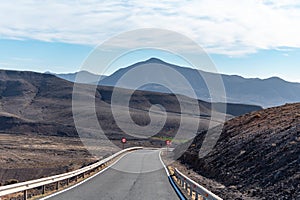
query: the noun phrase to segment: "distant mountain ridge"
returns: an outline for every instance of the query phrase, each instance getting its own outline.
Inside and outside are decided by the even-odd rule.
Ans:
[[[236,103],[258,105],[265,107],[271,107],[291,103],[300,102],[300,83],[294,83],[288,82],[276,77],[265,79],[252,78],[248,79],[235,75],[227,75],[221,74],[224,83],[224,87],[226,92],[227,102],[232,103]],[[148,64],[157,63],[171,67],[179,72],[189,81],[198,97],[201,100],[210,101],[210,95],[204,80],[195,69],[188,68],[170,64],[155,58],[150,58],[152,59],[137,63],[128,67],[120,69],[111,75],[100,81],[100,85],[106,85],[113,86],[125,73],[134,68],[146,63]],[[147,85],[141,88],[141,90],[163,92],[169,92],[164,87],[160,87],[157,85]],[[218,74],[208,72],[200,71],[202,77],[217,78]],[[141,74],[141,76],[145,76],[145,74]]]
[[[300,83],[295,83],[289,82],[277,77],[272,77],[267,79],[251,78],[246,78],[236,75],[215,74],[209,72],[199,71],[203,77],[215,78],[220,75],[223,81],[226,94],[227,102],[230,103],[246,104],[251,105],[258,105],[264,107],[270,107],[282,105],[288,103],[293,103],[300,102]],[[191,84],[199,100],[210,101],[210,94],[204,80],[195,69],[183,67],[168,63],[156,58],[152,58],[148,60],[136,63],[130,66],[122,68],[107,77],[103,76],[98,85],[111,86],[115,86],[119,79],[130,70],[144,64],[161,64],[173,68],[184,76]],[[170,90],[157,84],[147,84],[138,89],[142,90],[166,93],[170,93]],[[81,83],[88,83],[95,84],[100,76],[85,71],[79,72],[87,75],[80,76],[82,80]],[[77,73],[70,74],[55,74],[56,76],[72,82],[74,82]],[[169,79],[172,77],[163,77],[164,75],[158,73],[158,75],[165,79]],[[186,88],[182,88],[182,94],[185,95]],[[140,77],[144,77],[148,74],[141,74]],[[176,81],[174,81],[174,87],[176,87]],[[124,85],[125,88],[131,88]]]
[[[45,72],[45,74],[50,74],[55,75],[55,76],[71,82],[85,83],[88,84],[96,84],[99,80],[100,76],[89,72],[87,71],[78,71],[80,72],[68,73],[63,73],[59,74],[57,73]],[[77,75],[79,75],[80,73],[81,80],[76,79]],[[101,79],[105,78],[107,76],[101,76]]]

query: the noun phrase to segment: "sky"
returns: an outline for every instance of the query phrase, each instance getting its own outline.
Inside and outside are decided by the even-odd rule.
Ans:
[[[68,1],[60,0],[0,2],[0,69],[25,70],[41,72],[49,71],[57,73],[76,72],[93,49],[110,38],[123,32],[143,28],[160,28],[175,31],[190,38],[201,46],[209,55],[215,64],[218,71],[225,74],[234,74],[249,77],[267,78],[277,76],[291,82],[300,82],[300,1],[296,0],[228,0],[224,1],[210,0],[155,0],[151,1],[134,0],[130,1],[122,0],[110,1],[106,0]],[[159,52],[140,52],[118,63],[116,67],[124,67],[137,61],[147,59],[151,57],[157,57],[169,62],[181,65],[186,65],[175,57]]]

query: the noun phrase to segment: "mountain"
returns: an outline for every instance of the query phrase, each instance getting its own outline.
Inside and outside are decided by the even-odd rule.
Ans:
[[[227,102],[234,103],[258,105],[265,107],[269,107],[281,105],[288,103],[293,103],[300,102],[300,83],[294,83],[288,82],[276,77],[265,79],[248,79],[234,75],[221,75],[223,80],[226,93]],[[116,72],[100,81],[100,85],[114,86],[120,78],[130,70],[140,67],[142,65],[147,64],[151,66],[153,64],[158,64],[169,67],[175,70],[184,76],[186,80],[188,80],[199,99],[206,101],[210,101],[210,94],[203,78],[204,77],[215,81],[219,75],[212,73],[201,71],[200,72],[203,77],[200,76],[198,72],[194,69],[179,66],[167,63],[161,60],[152,57],[151,59],[131,65],[131,66],[117,70]],[[168,80],[172,81],[172,86],[180,90],[180,94],[187,95],[188,89],[184,87],[174,79],[174,81],[168,74],[157,71],[156,77],[157,76],[164,80]],[[156,84],[147,84],[138,89],[149,91],[153,91],[166,93],[171,92],[166,88]],[[148,73],[137,74],[137,77],[152,80],[153,77],[148,77]],[[130,88],[131,83],[122,85],[126,88]]]
[[[230,120],[226,122],[220,137],[213,150],[206,156],[202,158],[198,157],[199,151],[206,133],[205,131],[197,136],[188,150],[181,156],[180,161],[184,164],[190,167],[203,176],[213,179],[229,188],[235,188],[240,192],[249,196],[253,199],[299,199],[300,189],[299,185],[300,181],[300,103],[294,104],[287,104],[283,106],[271,108],[247,114]],[[180,151],[180,147],[176,151]]]
[[[49,74],[43,74],[32,72],[11,71],[5,70],[0,70],[0,125],[0,132],[21,134],[26,133],[32,133],[48,135],[74,136],[76,132],[72,118],[71,106],[72,90],[72,83],[58,78],[56,76]]]
[[[48,72],[44,72],[47,74],[51,74],[68,81],[73,82],[81,83],[90,84],[95,84],[102,79],[106,77],[104,75],[100,77],[99,75],[94,74],[87,71],[78,71],[80,72],[60,74]],[[77,81],[76,78],[77,76],[80,77],[80,81],[77,77]]]
[[[67,136],[78,137],[75,127],[72,110],[72,103],[73,83],[59,78],[50,74],[42,74],[33,72],[0,70],[0,132],[4,133],[27,134],[35,134],[59,136]],[[150,124],[149,114],[149,110],[153,104],[159,104],[165,107],[168,116],[166,124],[159,134],[173,134],[178,127],[178,120],[180,120],[180,109],[178,101],[175,95],[163,93],[144,91],[135,91],[132,96],[130,102],[130,113],[132,117],[137,124],[144,125]],[[85,98],[91,98],[96,96],[95,101],[96,114],[105,134],[112,139],[120,137],[124,133],[117,126],[111,111],[111,97],[113,88],[106,86],[99,86],[84,84],[77,84],[80,90],[80,94]],[[93,120],[89,120],[94,114],[94,110],[87,105],[85,99],[83,99],[80,113],[90,128],[86,130],[86,134],[96,133],[99,127],[95,124],[89,124]],[[260,110],[262,107],[255,106],[228,104],[228,117],[235,115],[240,115],[255,110]],[[211,104],[203,101],[198,101],[202,116],[200,121],[202,129],[205,129],[211,113]],[[199,121],[199,116],[194,116],[194,110],[186,109],[186,113],[190,119],[191,124],[195,120]],[[188,109],[192,101],[189,97],[183,97],[185,105]],[[152,116],[159,119],[164,114],[160,111],[152,112]],[[118,95],[126,95],[132,91],[121,88]],[[123,105],[116,103],[119,107],[118,112],[122,113],[126,109]],[[217,112],[221,111],[216,105]],[[91,88],[96,87],[94,92]]]

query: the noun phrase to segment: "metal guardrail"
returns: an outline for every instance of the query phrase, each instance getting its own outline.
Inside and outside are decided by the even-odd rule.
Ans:
[[[193,195],[193,191],[195,194],[195,199],[198,200],[201,198],[207,200],[223,200],[223,199],[214,194],[205,188],[189,178],[182,173],[177,169],[175,167],[174,175],[176,176],[178,183],[183,189],[187,190],[189,189],[188,195],[191,196]]]
[[[84,178],[84,173],[104,165],[111,160],[125,152],[135,150],[141,149],[144,147],[131,147],[133,148],[128,148],[118,152],[104,159],[93,164],[77,170],[70,172],[62,174],[44,178],[28,181],[0,187],[0,200],[2,196],[22,192],[24,193],[24,198],[22,199],[26,200],[27,198],[27,191],[30,189],[38,188],[39,187],[43,187],[43,192],[45,191],[45,187],[46,185],[56,183],[56,189],[58,189],[59,184],[59,181],[67,180],[67,182],[72,178],[78,177],[76,176],[82,175]]]

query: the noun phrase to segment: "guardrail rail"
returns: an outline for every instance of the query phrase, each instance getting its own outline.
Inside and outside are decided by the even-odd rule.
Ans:
[[[42,194],[45,194],[45,186],[50,184],[54,184],[55,183],[57,191],[59,188],[59,182],[62,181],[66,181],[67,186],[68,184],[70,179],[74,178],[76,179],[76,181],[79,176],[84,178],[85,174],[86,173],[92,170],[99,168],[103,166],[106,166],[107,163],[118,156],[126,152],[141,149],[144,147],[131,147],[133,148],[128,148],[120,151],[104,159],[93,164],[77,170],[70,172],[53,176],[24,182],[22,182],[10,185],[2,186],[0,188],[0,200],[1,200],[3,196],[22,192],[23,194],[23,200],[27,200],[28,196],[27,192],[31,189],[42,187]]]
[[[183,189],[187,191],[189,190],[188,194],[191,198],[194,192],[195,198],[195,200],[201,200],[199,199],[210,200],[223,200],[223,199],[214,194],[210,191],[205,188],[189,178],[182,173],[176,168],[175,168],[174,172],[174,176],[176,176],[177,182]]]

